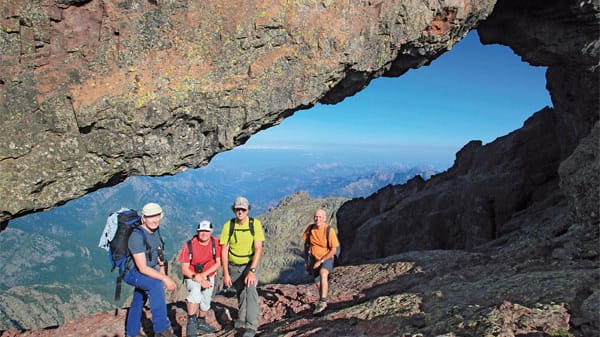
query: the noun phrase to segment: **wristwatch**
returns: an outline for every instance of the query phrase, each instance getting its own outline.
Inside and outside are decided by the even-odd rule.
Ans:
[[[321,261],[321,264],[323,264],[325,260],[323,259],[321,259],[320,263]]]
[[[256,273],[256,268],[250,268],[249,271],[253,273]]]

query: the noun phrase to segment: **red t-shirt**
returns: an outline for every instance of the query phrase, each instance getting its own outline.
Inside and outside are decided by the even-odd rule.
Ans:
[[[198,264],[204,264],[204,270],[206,270],[216,263],[215,259],[220,258],[221,254],[221,246],[219,243],[219,239],[215,237],[211,237],[215,244],[216,254],[213,260],[212,245],[209,241],[207,245],[201,245],[196,236],[192,240],[192,246],[193,258],[190,264],[189,268],[191,271],[195,271],[193,265]],[[189,252],[187,242],[183,246],[183,248],[179,257],[179,262],[183,264],[184,263],[189,263]],[[210,276],[216,275],[213,272]]]

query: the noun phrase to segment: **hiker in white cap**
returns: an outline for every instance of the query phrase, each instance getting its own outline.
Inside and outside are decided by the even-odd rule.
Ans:
[[[165,268],[165,259],[163,255],[163,244],[159,229],[163,213],[162,208],[157,203],[148,203],[142,208],[141,230],[132,232],[128,242],[129,250],[132,257],[134,268],[129,269],[124,276],[124,281],[135,287],[126,323],[126,336],[140,337],[142,310],[147,299],[149,302],[155,336],[162,337],[174,337],[170,322],[167,316],[167,310],[164,286],[168,291],[174,291],[177,287],[173,279],[166,275]]]
[[[207,220],[203,220],[198,225],[196,229],[196,235],[184,244],[179,257],[182,272],[188,291],[188,295],[186,299],[188,316],[187,320],[186,337],[195,337],[199,333],[214,333],[216,330],[206,322],[207,313],[210,309],[215,282],[215,276],[221,264],[221,246],[217,238],[212,236],[213,230],[213,226],[211,222]]]
[[[234,322],[235,329],[245,328],[242,337],[255,337],[259,324],[259,298],[257,290],[260,263],[263,249],[264,233],[261,222],[257,219],[248,216],[251,207],[247,199],[243,197],[237,197],[231,207],[236,217],[223,224],[220,241],[223,247],[222,256],[223,273],[224,277],[223,281],[225,287],[235,287],[238,303],[238,317]]]

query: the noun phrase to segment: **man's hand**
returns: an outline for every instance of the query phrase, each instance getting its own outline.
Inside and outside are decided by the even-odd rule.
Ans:
[[[319,269],[321,265],[321,260],[317,260],[317,262],[316,260],[313,266],[313,269]]]
[[[252,272],[248,272],[244,280],[246,286],[252,286],[250,285],[256,286],[257,284],[257,279],[256,274]]]
[[[224,284],[224,285],[226,288],[230,288],[232,285],[232,281],[230,276],[229,275],[225,275],[223,280]]]
[[[200,284],[202,289],[206,289],[212,287],[212,286],[211,282],[207,279],[203,277],[202,279],[201,277]]]
[[[176,290],[177,286],[173,279],[167,276],[163,279],[163,283],[168,291],[172,291]]]

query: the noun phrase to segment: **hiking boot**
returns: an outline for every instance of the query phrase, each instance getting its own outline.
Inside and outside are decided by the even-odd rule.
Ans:
[[[196,328],[197,326],[197,332],[200,333],[212,333],[216,332],[216,329],[209,325],[204,318],[198,318]]]
[[[256,331],[252,329],[246,329],[243,335],[241,336],[244,337],[254,337],[256,335]]]
[[[163,331],[154,335],[157,337],[178,337],[170,330],[172,329],[167,329]]]
[[[323,301],[319,301],[316,306],[313,312],[313,315],[318,315],[322,313],[326,308],[327,306],[327,302]]]
[[[198,333],[197,328],[197,317],[198,316],[194,315],[192,316],[188,316],[187,324],[186,329],[186,337],[196,337],[197,333]]]

